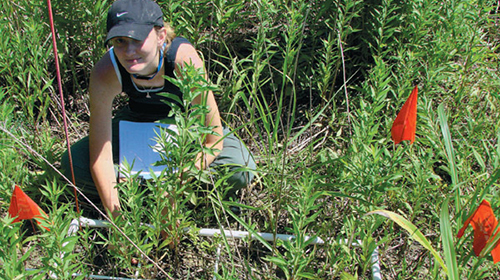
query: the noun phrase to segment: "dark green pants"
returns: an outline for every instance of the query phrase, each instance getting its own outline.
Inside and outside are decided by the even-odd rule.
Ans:
[[[255,163],[249,151],[244,145],[229,129],[224,128],[224,137],[223,148],[220,153],[210,165],[210,169],[218,172],[221,170],[228,170],[232,175],[226,180],[227,184],[231,189],[231,191],[235,191],[245,187],[250,183],[254,176],[252,172],[246,171],[239,171],[242,167],[246,167],[251,170],[255,170]],[[97,193],[90,171],[89,146],[89,139],[88,136],[80,140],[71,147],[71,151],[76,184],[79,187],[86,193],[92,197],[96,197]],[[118,140],[118,124],[120,120],[135,121],[154,121],[159,120],[153,116],[140,114],[130,111],[127,107],[118,112],[112,122],[113,131],[112,134],[113,160],[116,167],[119,161]],[[61,159],[61,167],[64,175],[71,179],[68,154],[66,150]]]

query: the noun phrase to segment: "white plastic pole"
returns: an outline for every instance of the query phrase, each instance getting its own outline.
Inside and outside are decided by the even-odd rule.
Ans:
[[[248,237],[255,239],[257,237],[246,231],[240,231],[226,230],[202,228],[199,232],[199,236],[212,237],[223,233],[227,237],[235,239],[240,239]],[[74,234],[79,228],[79,226],[105,228],[111,227],[106,221],[101,220],[89,219],[81,216],[79,219],[74,219],[71,223],[68,231],[68,235]],[[382,280],[379,259],[379,251],[377,246],[371,255],[372,271],[372,280]],[[263,233],[257,232],[256,234],[260,236],[267,241],[274,241],[275,239],[273,233]],[[285,241],[289,241],[296,237],[294,235],[278,234],[277,233],[276,238]],[[311,243],[320,245],[325,244],[325,241],[318,237],[315,237]],[[96,279],[128,279],[126,278],[110,278],[107,276],[98,276],[106,278],[93,278]],[[351,245],[355,246],[361,246],[362,240],[358,240]],[[312,238],[306,235],[305,240],[311,239]],[[343,240],[344,243],[348,243],[348,240]],[[184,230],[189,230],[189,227]]]
[[[245,238],[249,236],[253,239],[256,239],[256,236],[254,236],[250,233],[246,231],[241,231],[225,230],[221,231],[220,229],[214,229],[202,228],[199,232],[199,236],[212,237],[216,235],[221,235],[224,231],[224,235],[236,239],[240,239]],[[256,234],[260,236],[267,241],[275,241],[273,233],[263,233],[257,232]],[[289,241],[296,237],[294,235],[278,234],[277,233],[276,238],[277,239],[285,241]],[[322,244],[326,243],[320,238],[316,236],[310,244]],[[312,238],[306,235],[305,239],[306,241]]]
[[[87,279],[103,279],[122,280],[151,280],[149,279],[133,278],[114,277],[110,276],[92,275],[83,274],[79,273],[74,273],[70,276],[75,277],[79,277],[84,276],[86,280]],[[26,271],[38,271],[37,269],[27,268]],[[48,276],[52,278],[55,276],[50,276],[50,275]],[[40,272],[44,272],[43,270]]]
[[[219,244],[218,249],[217,247],[217,252],[215,264],[214,269],[214,275],[213,280],[216,280],[216,274],[218,271],[218,264],[220,260],[221,250],[222,244]]]

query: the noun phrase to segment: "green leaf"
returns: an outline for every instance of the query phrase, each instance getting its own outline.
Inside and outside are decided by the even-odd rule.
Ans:
[[[418,228],[406,219],[400,215],[390,211],[384,210],[376,210],[367,213],[366,215],[370,215],[377,214],[385,217],[390,219],[409,232],[411,238],[418,242],[432,254],[436,260],[441,266],[446,274],[448,274],[448,270],[445,264],[440,256],[437,251],[433,248],[431,244]]]
[[[157,94],[168,98],[178,103],[179,104],[183,104],[183,101],[176,95],[169,93],[165,92],[163,93],[159,93]],[[170,106],[170,103],[169,104]]]
[[[287,262],[283,259],[278,257],[274,257],[270,256],[272,257],[266,257],[267,260],[271,262],[276,264],[277,265],[282,267],[286,267],[287,266]]]
[[[356,280],[359,278],[356,276],[350,275],[350,274],[346,272],[342,272],[341,277],[340,279],[343,280]]]
[[[442,239],[444,254],[445,259],[447,267],[449,268],[448,273],[448,279],[454,280],[455,279],[460,279],[459,276],[456,257],[456,254],[454,246],[452,230],[450,223],[448,207],[449,200],[447,198],[443,203],[441,208],[440,221],[440,227]]]
[[[450,132],[449,127],[447,121],[447,117],[443,107],[443,102],[438,107],[438,114],[442,133],[444,141],[445,148],[448,161],[449,171],[452,181],[452,185],[455,190],[455,205],[456,209],[461,209],[460,200],[461,195],[460,192],[460,188],[457,187],[459,183],[458,179],[458,175],[457,171],[456,164],[455,152],[453,146]]]

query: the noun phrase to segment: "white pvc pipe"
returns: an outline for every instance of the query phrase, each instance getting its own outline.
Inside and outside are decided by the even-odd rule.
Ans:
[[[131,278],[116,277],[108,276],[94,275],[90,275],[78,273],[74,273],[70,276],[75,277],[79,277],[84,276],[85,279],[103,279],[122,280],[151,280],[151,279]],[[38,271],[37,269],[27,268],[26,271]],[[54,276],[50,275],[49,276],[49,277],[54,278]],[[41,272],[43,273],[44,271],[42,270]]]
[[[372,253],[370,260],[371,260],[372,266],[372,279],[375,280],[380,280],[382,279],[380,267],[379,258],[379,251],[378,246],[377,246]],[[351,245],[360,247],[361,245],[362,247],[362,241],[357,239],[355,243],[354,241]],[[350,240],[344,239],[343,242],[344,244],[348,244]]]
[[[216,235],[221,235],[223,231],[225,236],[235,239],[240,239],[250,237],[255,240],[257,237],[246,231],[239,231],[214,229],[202,228],[199,232],[199,236],[212,237]],[[89,219],[81,216],[79,219],[74,219],[71,223],[68,232],[68,236],[76,233],[80,226],[90,227],[107,228],[111,226],[108,222],[101,220]],[[377,246],[372,253],[371,257],[372,269],[372,280],[382,280],[379,259],[379,251]],[[276,238],[285,241],[291,241],[296,236],[283,234],[277,234],[275,238],[272,233],[263,233],[257,232],[256,234],[260,236],[267,241],[274,241]],[[318,237],[314,237],[311,244],[325,244],[325,241]],[[351,244],[354,246],[362,246],[362,240],[358,240],[354,243]],[[96,279],[129,279],[127,278],[110,278],[108,276],[99,276],[102,277],[108,277],[108,278],[93,278]],[[305,239],[306,241],[312,238],[306,235]],[[348,243],[348,240],[343,240],[343,243]],[[188,228],[184,230],[190,230]],[[64,247],[66,243],[62,245]]]
[[[374,250],[371,256],[372,270],[372,279],[375,280],[382,280],[379,258],[379,252],[378,245]]]
[[[220,229],[212,229],[202,228],[199,232],[199,236],[212,237],[216,235],[221,235],[223,231],[225,236],[236,239],[240,239],[245,238],[249,236],[253,239],[257,237],[246,231],[241,231],[225,230],[221,231]],[[274,241],[275,239],[273,233],[263,233],[257,232],[256,234],[260,236],[267,241]],[[286,241],[290,241],[296,237],[293,235],[280,234],[276,234],[276,239]],[[325,243],[320,237],[315,237],[311,243],[312,244],[323,244]],[[304,236],[306,241],[312,238],[308,236]]]
[[[214,268],[214,275],[213,280],[214,280],[218,279],[216,278],[216,274],[218,271],[218,264],[220,260],[221,250],[222,244],[219,244],[218,249],[217,247],[217,252]]]

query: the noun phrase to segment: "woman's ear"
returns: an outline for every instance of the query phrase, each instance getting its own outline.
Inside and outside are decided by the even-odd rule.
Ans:
[[[158,41],[159,47],[163,46],[164,42],[165,43],[167,35],[167,31],[165,27],[157,27],[156,29]]]

